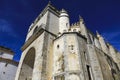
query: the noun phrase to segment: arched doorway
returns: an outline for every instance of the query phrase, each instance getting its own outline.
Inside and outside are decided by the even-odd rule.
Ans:
[[[19,78],[18,80],[32,80],[33,68],[34,68],[35,54],[35,49],[34,48],[30,48],[25,57],[23,61],[20,73]]]

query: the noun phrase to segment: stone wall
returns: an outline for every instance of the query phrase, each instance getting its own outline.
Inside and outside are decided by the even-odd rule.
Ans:
[[[3,61],[0,61],[0,80],[14,80],[17,68],[17,66],[11,63]]]
[[[84,79],[87,74],[88,73],[84,73],[85,69],[86,70],[85,66],[86,68],[85,63],[85,58],[83,58],[87,48],[86,45],[86,40],[79,35],[76,35],[78,34],[74,32],[72,33],[65,33],[57,39],[54,42],[54,54],[53,52],[54,56],[53,55],[54,60],[53,75],[55,80],[63,78],[67,80],[67,79],[72,80],[84,80]]]
[[[118,76],[119,72],[119,68],[120,66],[116,66],[120,63],[119,58],[117,58],[117,54],[112,53],[116,51],[110,48],[104,40],[104,39],[101,35],[97,34],[97,36],[92,33],[88,30],[87,29],[82,18],[80,18],[80,21],[71,27],[66,28],[66,26],[62,26],[67,24],[63,21],[59,21],[60,17],[59,11],[57,11],[54,7],[49,4],[47,6],[31,25],[28,32],[27,36],[26,41],[22,48],[23,51],[20,62],[17,72],[15,80],[22,80],[28,78],[26,79],[39,80],[116,80],[120,79]],[[59,29],[63,30],[64,27],[69,30],[61,31]],[[60,26],[60,22],[63,22],[61,25],[61,28]],[[112,66],[111,66],[109,62],[112,62]],[[44,24],[44,26],[43,27],[40,25]],[[28,73],[29,74],[24,74],[24,73]],[[30,79],[29,75],[30,76],[32,77]],[[114,56],[110,55],[113,54]],[[64,16],[63,16],[61,17],[66,17]],[[69,19],[68,16],[67,19]],[[34,55],[31,54],[33,53]]]

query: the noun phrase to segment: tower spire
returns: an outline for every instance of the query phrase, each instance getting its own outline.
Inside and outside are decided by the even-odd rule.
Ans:
[[[96,34],[98,38],[101,36],[97,30],[96,29]]]
[[[84,22],[84,21],[81,15],[79,15],[79,18],[80,22]]]
[[[51,1],[49,1],[47,6],[48,6],[52,5]]]
[[[48,4],[52,5],[51,4],[51,1],[49,0]]]

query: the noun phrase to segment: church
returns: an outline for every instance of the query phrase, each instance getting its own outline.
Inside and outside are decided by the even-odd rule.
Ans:
[[[71,24],[69,20],[69,13],[67,13],[67,11],[63,9],[59,11],[50,3],[48,3],[48,4],[43,10],[40,14],[30,26],[28,30],[28,31],[25,42],[21,49],[22,49],[22,54],[17,71],[16,75],[15,80],[120,80],[120,52],[115,49],[110,43],[106,42],[102,36],[97,32],[94,34],[89,30],[88,30],[82,17],[79,17],[79,18],[78,22]]]

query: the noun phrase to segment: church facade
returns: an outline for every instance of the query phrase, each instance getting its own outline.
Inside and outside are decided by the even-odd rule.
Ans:
[[[36,19],[30,26],[27,35],[26,40],[23,46],[22,47],[22,55],[19,64],[15,80],[120,80],[120,53],[110,44],[104,41],[104,39],[97,31],[96,35],[95,35],[87,29],[84,23],[84,21],[82,17],[79,18],[79,21],[71,25],[70,25],[68,13],[63,9],[59,11],[49,3],[41,13]]]

